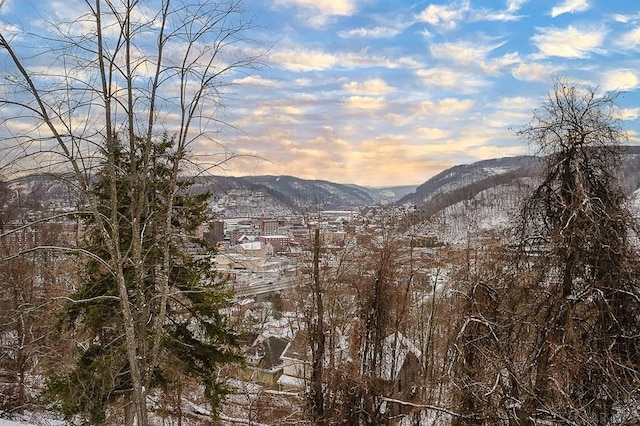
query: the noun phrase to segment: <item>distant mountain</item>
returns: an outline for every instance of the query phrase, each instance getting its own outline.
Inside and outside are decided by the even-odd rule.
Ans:
[[[398,201],[406,196],[415,192],[418,185],[407,185],[403,186],[399,186],[378,188],[367,187],[363,187],[372,197],[375,201],[383,204],[390,203],[394,203]]]
[[[199,194],[208,190],[212,194],[209,202],[212,208],[222,216],[236,217],[264,215],[268,216],[291,215],[331,209],[351,209],[381,203],[393,203],[411,191],[415,190],[416,186],[405,186],[382,188],[369,188],[356,185],[335,183],[323,180],[309,180],[288,176],[260,176],[240,177],[206,176],[197,178],[192,189]],[[41,175],[30,175],[8,182],[9,187],[17,194],[21,194],[24,200],[33,199],[38,205],[32,207],[40,209],[52,207],[57,210],[72,208],[77,205],[78,193],[60,177]]]
[[[456,210],[460,205],[474,201],[477,205],[496,206],[505,204],[504,199],[517,200],[515,193],[529,184],[539,175],[540,159],[531,155],[485,160],[466,165],[459,165],[445,170],[418,186],[404,186],[377,188],[335,183],[323,180],[309,180],[288,176],[261,176],[239,177],[209,176],[197,177],[193,190],[197,192],[210,191],[212,195],[208,203],[221,217],[264,216],[279,216],[303,214],[323,210],[351,209],[379,204],[401,203],[415,205],[418,211],[428,217],[451,209]],[[80,198],[72,185],[60,178],[40,175],[21,177],[7,183],[13,194],[19,194],[30,210],[51,209],[62,210],[76,208]],[[625,159],[619,168],[623,187],[628,194],[640,194],[640,146],[628,147]]]
[[[499,193],[506,197],[504,190],[496,191],[499,187],[511,187],[513,192],[525,182],[540,176],[542,163],[540,158],[531,156],[517,156],[486,160],[466,165],[459,165],[443,171],[416,188],[415,192],[407,195],[400,200],[400,204],[414,204],[419,211],[428,216],[438,213],[458,203],[474,200],[479,194],[494,193]],[[640,146],[631,146],[625,148],[624,160],[619,169],[622,186],[629,196],[640,188]]]
[[[530,156],[517,156],[486,160],[466,165],[458,165],[443,171],[416,188],[415,193],[409,194],[401,199],[399,203],[412,203],[418,205],[422,205],[439,196],[454,193],[468,188],[478,186],[479,182],[484,182],[480,187],[488,187],[501,184],[523,174],[533,174],[535,167],[539,162],[538,158]]]
[[[263,214],[267,216],[297,214],[332,209],[349,209],[370,205],[376,203],[375,192],[371,192],[366,188],[353,185],[340,184],[322,180],[309,180],[288,176],[266,176],[232,177],[209,176],[197,178],[194,190],[200,192],[209,191],[213,194],[209,203],[224,216],[254,216]]]

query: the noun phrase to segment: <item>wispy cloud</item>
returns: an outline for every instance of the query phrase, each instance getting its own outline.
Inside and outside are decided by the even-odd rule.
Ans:
[[[506,9],[500,9],[496,10],[487,8],[483,8],[472,10],[470,14],[470,21],[474,22],[491,21],[500,21],[504,22],[517,21],[523,18],[523,15],[517,14],[521,8],[528,0],[507,0]]]
[[[640,46],[640,26],[624,34],[618,38],[615,42],[616,46],[623,50],[637,50]]]
[[[391,38],[396,36],[404,31],[405,27],[376,26],[369,28],[363,27],[340,31],[338,32],[338,36],[342,38],[360,37],[361,38]]]
[[[357,10],[355,0],[275,0],[274,5],[284,7],[292,7],[296,8],[298,17],[301,22],[315,28],[321,28],[331,22],[334,18],[342,16],[351,16]]]
[[[640,108],[622,108],[618,110],[617,110],[614,116],[620,120],[632,121],[637,119],[640,118]]]
[[[484,62],[488,54],[504,44],[504,42],[486,42],[481,40],[484,36],[479,36],[480,41],[468,41],[466,40],[453,42],[435,43],[431,44],[429,48],[431,54],[433,58],[452,61],[452,62],[465,65]]]
[[[340,68],[345,69],[352,69],[372,67],[378,67],[391,69],[408,68],[420,68],[425,64],[410,56],[387,56],[375,51],[363,50],[350,52],[346,51],[335,53],[330,53],[314,46],[308,47],[302,44],[288,43],[283,43],[283,47],[271,50],[266,57],[273,67],[296,72],[320,71]],[[389,55],[398,55],[393,50]]]
[[[464,113],[473,107],[475,103],[472,99],[444,98],[437,101],[425,101],[420,105],[420,109],[423,114],[430,115],[452,115]]]
[[[640,88],[640,72],[628,69],[618,69],[611,71],[605,72],[602,79],[602,88],[608,91],[612,90],[619,91],[632,90]]]
[[[512,69],[512,76],[519,80],[529,82],[551,82],[552,76],[559,71],[559,67],[556,65],[547,64],[531,62],[532,63],[522,62]]]
[[[553,27],[537,28],[537,33],[531,39],[534,45],[538,48],[540,57],[550,57],[555,56],[569,58],[584,58],[589,57],[591,53],[599,53],[604,51],[601,48],[605,38],[606,33],[606,29],[580,28],[571,25],[565,29],[562,29]]]
[[[248,76],[241,78],[232,80],[232,84],[246,85],[250,85],[268,87],[278,87],[281,85],[276,81],[268,79],[255,75]]]
[[[268,59],[282,68],[300,72],[318,70],[325,70],[334,67],[339,61],[338,56],[319,50],[299,48],[294,49],[281,49],[272,51],[268,56]]]
[[[417,17],[418,20],[429,24],[433,26],[449,30],[456,28],[463,19],[471,9],[470,3],[468,0],[457,3],[453,3],[445,5],[441,5],[431,4],[420,13]]]
[[[289,6],[293,6],[305,9],[309,9],[329,15],[351,15],[356,10],[356,6],[354,0],[275,0],[275,5]]]
[[[461,71],[449,68],[441,67],[434,67],[416,71],[416,75],[421,78],[424,84],[433,88],[440,89],[455,89],[458,93],[467,94],[476,93],[480,88],[488,85],[488,82],[478,75],[467,71]]]
[[[449,132],[445,130],[439,128],[427,127],[417,127],[417,132],[420,136],[428,140],[437,140],[446,138],[449,134]]]
[[[344,105],[349,108],[353,108],[363,110],[380,110],[386,107],[386,103],[383,97],[357,96],[351,96],[344,101]]]
[[[554,18],[563,14],[569,13],[573,13],[584,12],[590,9],[591,6],[588,0],[564,0],[561,4],[552,8],[551,12],[551,16]]]
[[[383,80],[379,78],[374,78],[359,82],[351,82],[343,85],[343,90],[348,93],[358,95],[382,95],[394,92],[396,89],[390,86]]]
[[[514,12],[519,10],[528,0],[507,0],[507,11],[510,12]]]

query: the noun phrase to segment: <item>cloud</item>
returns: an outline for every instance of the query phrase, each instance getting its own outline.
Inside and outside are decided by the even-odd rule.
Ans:
[[[551,16],[555,18],[556,17],[566,13],[584,12],[590,9],[591,6],[588,0],[566,0],[561,4],[552,8],[551,12]]]
[[[455,42],[433,43],[428,47],[433,58],[449,60],[455,63],[467,65],[484,61],[486,57],[490,52],[503,45],[505,43],[495,43],[491,44],[480,41],[475,42],[467,41],[459,41]]]
[[[482,70],[486,73],[492,75],[497,75],[502,74],[502,70],[514,64],[519,64],[521,60],[517,52],[513,53],[508,53],[502,56],[494,58],[491,58],[486,61],[484,61],[479,64]]]
[[[349,108],[352,108],[364,110],[379,110],[383,109],[386,105],[386,103],[382,97],[355,96],[351,96],[344,101],[344,105]]]
[[[523,63],[525,62],[519,64],[512,69],[512,76],[518,80],[530,82],[551,82],[552,76],[558,72],[558,67],[553,65],[538,63]]]
[[[300,87],[307,87],[311,86],[312,82],[312,80],[307,78],[297,78],[299,79],[295,79],[294,82],[295,86]]]
[[[510,12],[514,12],[520,9],[528,0],[507,0],[507,11]]]
[[[501,109],[497,109],[483,116],[483,123],[487,125],[485,127],[493,128],[497,131],[502,132],[508,131],[508,129],[518,129],[523,127],[527,123],[531,121],[532,117],[533,104],[529,104],[526,108],[519,108],[517,105],[512,107],[505,107]]]
[[[363,81],[365,82],[351,82],[343,85],[343,88],[347,93],[359,95],[382,95],[394,92],[396,89],[388,85],[387,85],[385,81],[379,78],[374,78]]]
[[[424,138],[430,140],[435,140],[442,139],[446,138],[449,134],[449,132],[445,130],[439,128],[425,127],[419,127],[415,130],[417,130],[418,134]]]
[[[279,87],[280,85],[279,83],[273,80],[266,79],[262,77],[253,75],[242,78],[238,79],[234,79],[232,83],[242,85],[251,85],[267,87]]]
[[[624,120],[633,121],[639,118],[640,116],[640,108],[620,108],[622,109],[618,109],[615,113],[615,117],[620,120]]]
[[[515,63],[519,63],[520,59],[518,53],[508,53],[499,57],[489,58],[489,54],[505,44],[504,42],[497,42],[480,35],[477,41],[466,41],[435,43],[430,45],[430,53],[433,58],[449,61],[468,67],[473,67],[478,68],[487,74],[496,75],[501,73],[504,68]]]
[[[281,5],[284,6],[294,6],[303,9],[309,9],[329,15],[337,15],[348,16],[354,13],[355,9],[355,2],[351,0],[275,0],[274,4],[277,6]]]
[[[280,138],[278,144],[271,144],[267,162],[262,160],[266,156],[258,146],[248,145],[245,140],[239,141],[236,153],[244,155],[233,160],[226,170],[235,175],[254,175],[265,174],[278,175],[287,174],[309,179],[325,179],[335,182],[353,183],[372,186],[389,186],[391,176],[393,184],[418,184],[447,167],[454,165],[456,160],[449,156],[450,150],[443,149],[442,154],[433,152],[431,144],[420,143],[420,139],[412,135],[380,134],[374,137],[366,137],[360,140],[346,140],[335,135],[337,129],[322,128],[323,133],[302,142],[296,140]]]
[[[618,39],[615,42],[616,46],[624,50],[634,50],[640,48],[640,27],[632,30],[624,34]]]
[[[545,57],[555,56],[569,58],[584,58],[589,57],[592,52],[602,53],[600,47],[603,43],[606,33],[605,29],[582,29],[572,26],[570,26],[565,29],[561,29],[552,27],[544,28],[537,28],[538,33],[530,39],[539,50],[538,56]]]
[[[309,26],[315,28],[322,28],[332,21],[335,17],[346,16],[350,16],[354,14],[356,10],[355,0],[277,0],[274,2],[275,6],[294,7],[298,10],[298,19]]]
[[[417,16],[418,20],[440,28],[451,30],[456,28],[458,24],[467,14],[471,10],[469,0],[458,3],[452,3],[448,5],[441,5],[431,4]]]
[[[463,71],[442,67],[434,67],[432,68],[421,69],[416,72],[416,75],[421,78],[426,85],[441,89],[454,89],[459,93],[469,94],[477,92],[480,88],[488,85],[488,82],[475,73]]]
[[[473,21],[494,21],[503,22],[516,21],[521,19],[523,17],[520,15],[516,15],[512,13],[501,11],[494,12],[496,11],[482,10],[484,11],[480,11],[474,15]]]
[[[340,38],[351,38],[353,37],[377,39],[384,38],[392,38],[402,33],[408,26],[408,24],[401,24],[403,25],[385,26],[378,26],[370,28],[363,27],[340,31],[337,33]]]
[[[433,101],[425,101],[421,103],[420,110],[426,115],[452,115],[461,114],[472,108],[475,104],[473,100],[467,99],[462,100],[455,98],[444,98],[435,102]]]
[[[338,59],[335,55],[316,50],[296,49],[283,49],[271,52],[268,56],[269,60],[288,70],[300,72],[319,70],[324,70],[332,68],[338,63]]]
[[[342,52],[338,54],[329,53],[315,47],[308,47],[301,45],[280,43],[284,46],[270,51],[267,55],[267,59],[272,62],[272,66],[296,72],[322,71],[337,68],[349,69],[375,67],[394,69],[409,68],[419,68],[425,65],[412,57],[389,57],[379,54],[373,54],[366,50],[355,52]]]
[[[621,14],[613,14],[612,13],[611,18],[614,22],[621,23],[628,23],[629,21],[629,17],[625,15]]]
[[[492,21],[498,21],[507,22],[520,20],[523,16],[516,14],[527,0],[508,0],[506,10],[493,10],[485,8],[478,9],[471,12],[470,20],[471,22]]]
[[[602,80],[602,89],[608,91],[617,91],[634,90],[640,87],[640,73],[634,70],[624,69],[610,71],[605,73]]]
[[[502,98],[494,104],[492,106],[500,110],[523,111],[531,112],[533,108],[537,106],[537,101],[527,97],[519,96],[515,97],[506,97]]]

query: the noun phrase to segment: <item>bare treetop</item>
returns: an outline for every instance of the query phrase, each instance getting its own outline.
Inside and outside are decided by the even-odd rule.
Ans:
[[[617,108],[615,102],[620,93],[600,93],[597,88],[589,87],[582,87],[562,79],[557,79],[544,104],[539,108],[535,110],[533,120],[523,129],[517,133],[531,143],[536,144],[540,154],[544,155],[561,150],[567,150],[582,146],[600,147],[614,145],[618,145],[627,139],[626,133],[622,130],[616,114]]]
[[[111,130],[131,141],[134,135],[149,139],[164,134],[175,136],[185,146],[216,139],[218,134],[229,126],[221,110],[231,80],[245,69],[254,67],[260,49],[243,36],[253,24],[237,0],[219,2],[199,1],[87,1],[66,10],[66,16],[52,13],[52,19],[1,27],[0,44],[5,65],[0,84],[3,93],[0,116],[0,145],[5,154],[1,166],[16,160],[29,169],[47,167],[59,168],[70,158],[81,158],[88,167],[105,153],[103,144]],[[215,162],[224,161],[228,154],[220,147],[222,155]]]

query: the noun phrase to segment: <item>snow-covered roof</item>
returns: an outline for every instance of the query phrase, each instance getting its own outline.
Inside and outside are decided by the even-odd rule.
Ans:
[[[277,384],[283,386],[287,386],[300,388],[304,388],[306,384],[305,380],[303,379],[287,375],[283,375],[277,380]]]
[[[394,380],[397,376],[405,362],[408,354],[412,353],[419,359],[421,356],[421,351],[408,339],[401,333],[398,332],[386,337],[383,342],[382,361],[381,377],[385,380]]]
[[[242,243],[240,246],[245,250],[260,250],[262,247],[262,243],[259,241],[251,241],[253,242]]]

